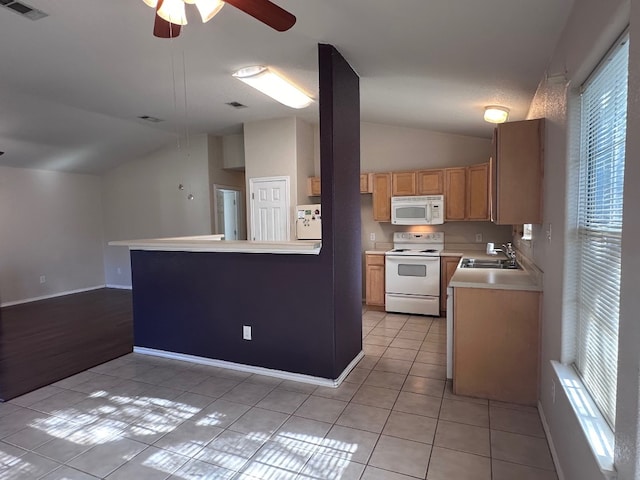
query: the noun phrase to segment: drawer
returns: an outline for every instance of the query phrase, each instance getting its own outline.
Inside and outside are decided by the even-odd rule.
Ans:
[[[385,264],[385,256],[383,255],[375,255],[369,254],[367,255],[366,256],[366,265],[379,265],[384,266]]]

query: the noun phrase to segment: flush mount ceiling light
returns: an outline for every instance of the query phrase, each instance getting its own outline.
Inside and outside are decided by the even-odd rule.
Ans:
[[[497,106],[486,106],[484,114],[484,120],[491,123],[504,123],[508,118],[509,113],[509,109],[505,107]]]
[[[309,106],[314,100],[287,80],[274,72],[265,66],[250,66],[239,70],[233,73],[234,77],[267,95],[281,103],[292,108],[300,109]]]

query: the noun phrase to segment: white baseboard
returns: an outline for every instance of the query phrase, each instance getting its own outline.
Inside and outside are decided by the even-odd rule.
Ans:
[[[542,405],[543,404],[538,400],[538,409],[539,415],[541,419],[543,427],[547,440],[551,454],[553,462],[554,463],[558,480],[565,480],[563,472],[561,468],[557,452],[550,431]]]
[[[0,307],[7,307],[42,300],[73,294],[85,292],[98,289],[104,288],[107,286],[103,284],[103,285],[94,286],[86,288],[56,293],[37,297],[35,297],[8,302],[0,304]]]
[[[134,347],[134,353],[149,355],[206,365],[268,376],[305,383],[334,388],[339,386],[364,355],[363,350],[354,358],[337,379],[329,379],[290,372],[266,368],[213,359],[186,354],[171,352],[143,347]]]
[[[109,284],[108,284],[105,286],[108,288],[119,289],[128,290],[132,290],[132,286],[130,285]]]

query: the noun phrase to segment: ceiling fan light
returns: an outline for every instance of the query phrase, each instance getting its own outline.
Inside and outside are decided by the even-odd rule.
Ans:
[[[184,0],[184,3],[187,4],[195,4],[196,2],[196,0]]]
[[[159,0],[143,0],[146,5],[150,7],[155,9],[157,5],[158,1]]]
[[[221,0],[193,0],[201,16],[203,24],[212,19],[222,8],[224,6],[224,2]]]
[[[309,106],[314,100],[284,78],[278,75],[265,66],[251,66],[239,70],[233,73],[233,76],[277,101],[292,108],[300,109]]]
[[[509,113],[509,109],[505,107],[497,106],[485,106],[484,120],[490,123],[503,123],[507,121]]]
[[[158,16],[167,21],[175,25],[186,25],[187,21],[185,9],[185,3],[181,0],[164,0],[157,12]]]

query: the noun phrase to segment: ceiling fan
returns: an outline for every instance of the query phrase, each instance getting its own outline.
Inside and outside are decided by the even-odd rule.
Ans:
[[[187,24],[185,9],[185,4],[195,4],[202,18],[204,24],[217,14],[223,6],[227,3],[250,15],[274,29],[281,32],[288,30],[295,24],[296,20],[295,16],[268,0],[142,0],[149,6],[156,9],[153,35],[160,38],[175,38],[180,34],[181,26]]]

